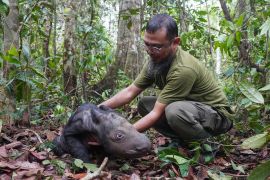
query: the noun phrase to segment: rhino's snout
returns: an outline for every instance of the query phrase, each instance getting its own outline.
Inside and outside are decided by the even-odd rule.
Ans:
[[[128,148],[126,152],[127,156],[134,157],[138,157],[143,156],[150,152],[151,148],[151,144],[149,139],[148,138],[143,136],[133,148],[129,149]]]

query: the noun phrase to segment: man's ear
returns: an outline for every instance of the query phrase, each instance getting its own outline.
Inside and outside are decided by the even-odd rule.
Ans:
[[[180,43],[180,37],[175,37],[173,41],[173,45],[177,47]]]

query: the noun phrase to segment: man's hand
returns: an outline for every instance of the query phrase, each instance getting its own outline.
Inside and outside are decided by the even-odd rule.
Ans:
[[[133,125],[137,131],[142,132],[152,127],[162,116],[165,112],[166,104],[161,104],[163,103],[156,102],[154,107],[152,111],[148,114],[142,118]]]

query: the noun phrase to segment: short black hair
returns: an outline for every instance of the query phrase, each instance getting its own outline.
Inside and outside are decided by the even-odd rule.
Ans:
[[[149,21],[146,26],[146,31],[150,33],[154,33],[158,30],[164,27],[166,29],[167,37],[170,40],[178,36],[178,29],[177,25],[175,21],[170,15],[166,14],[158,14],[154,16],[149,20]]]

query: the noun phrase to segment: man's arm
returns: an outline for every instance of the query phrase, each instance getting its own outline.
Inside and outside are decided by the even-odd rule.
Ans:
[[[165,104],[159,103],[157,100],[155,104],[155,105],[152,111],[150,112],[145,116],[138,121],[133,125],[136,129],[137,131],[142,132],[150,128],[151,127],[161,118],[165,111],[165,109],[167,105]]]
[[[139,94],[144,90],[140,88],[139,88],[133,84],[131,84],[131,85],[124,89],[120,91],[115,95],[111,98],[100,104],[100,105],[104,105],[109,107],[113,109],[121,106],[130,102],[131,101]]]

